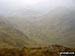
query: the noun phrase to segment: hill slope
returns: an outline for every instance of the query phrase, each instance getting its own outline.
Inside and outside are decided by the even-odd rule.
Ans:
[[[5,47],[3,48],[7,47],[11,48],[9,47],[23,47],[29,44],[28,43],[27,40],[28,42],[28,37],[21,32],[13,28],[9,27],[8,28],[8,24],[7,26],[3,21],[2,23],[2,19],[0,17],[0,48],[1,48]]]

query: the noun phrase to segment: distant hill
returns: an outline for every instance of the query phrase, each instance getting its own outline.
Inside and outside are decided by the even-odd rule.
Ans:
[[[53,41],[54,43],[58,43],[66,46],[75,47],[75,10],[71,9],[71,8],[64,8],[64,7],[56,8],[55,10],[52,11],[42,17],[42,19],[37,22],[40,24],[40,27],[42,27],[43,30],[42,30],[44,32],[46,31],[46,33],[49,33],[50,35],[46,34],[48,38],[48,42],[50,40],[50,42],[49,43]],[[49,36],[51,36],[49,37]],[[43,28],[44,28],[44,29]],[[44,29],[45,29],[45,30]],[[51,41],[52,40],[52,41]],[[55,41],[54,41],[55,40]]]
[[[16,16],[20,17],[31,16],[37,17],[41,15],[42,14],[44,14],[42,12],[37,10],[33,9],[22,8],[22,9],[13,10],[12,12],[7,14],[7,16]]]

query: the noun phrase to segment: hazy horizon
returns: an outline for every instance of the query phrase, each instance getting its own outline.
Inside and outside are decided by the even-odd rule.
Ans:
[[[26,11],[29,11],[31,12],[30,13],[32,12],[34,12],[33,15],[36,14],[36,15],[40,14],[41,15],[45,14],[54,9],[60,7],[62,7],[70,9],[75,9],[75,4],[74,0],[0,0],[0,15],[5,15],[3,16],[9,15],[10,17],[10,13],[11,14],[17,11],[17,12],[22,11],[24,10],[24,12],[25,10],[28,14],[29,12]]]

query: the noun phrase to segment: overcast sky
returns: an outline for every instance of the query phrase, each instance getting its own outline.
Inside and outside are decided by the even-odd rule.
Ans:
[[[15,11],[21,9],[29,9],[37,11],[46,12],[47,12],[57,7],[62,7],[71,8],[75,8],[75,0],[0,0],[0,15],[3,14],[8,14],[12,12],[13,11]]]

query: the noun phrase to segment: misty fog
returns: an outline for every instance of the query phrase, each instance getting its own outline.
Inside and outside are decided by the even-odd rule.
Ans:
[[[69,9],[73,9],[71,8],[75,9],[75,0],[0,0],[0,15],[11,15],[11,14],[16,12],[16,11],[20,12],[18,11],[25,10],[23,11],[27,10],[26,11],[32,10],[32,12],[34,11],[34,14],[38,15],[42,15],[47,13],[52,10],[58,7],[65,7]],[[24,13],[26,13],[25,11]],[[30,12],[31,14],[31,11]],[[29,12],[28,11],[28,13],[29,13]],[[33,13],[32,13],[32,14],[33,14]]]

